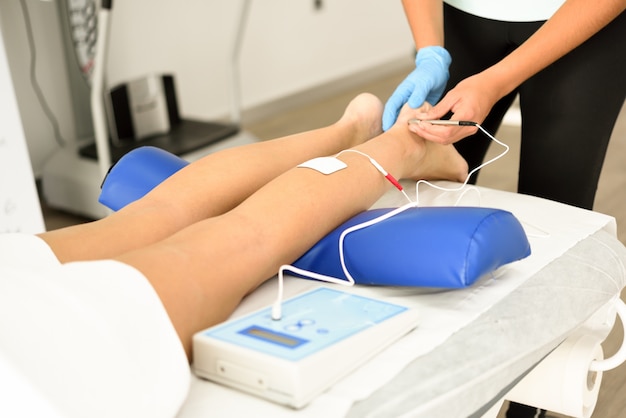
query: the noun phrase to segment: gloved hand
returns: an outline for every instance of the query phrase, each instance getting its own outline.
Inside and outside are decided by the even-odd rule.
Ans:
[[[449,77],[448,69],[451,62],[451,56],[445,48],[438,46],[430,46],[419,49],[415,59],[416,67],[398,86],[385,105],[383,116],[383,130],[387,130],[394,124],[403,105],[407,102],[411,108],[418,108],[426,101],[434,105],[441,97]]]

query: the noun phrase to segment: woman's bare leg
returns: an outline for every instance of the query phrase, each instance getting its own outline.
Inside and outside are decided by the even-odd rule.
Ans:
[[[344,153],[337,157],[347,163],[347,168],[326,176],[312,169],[295,168],[277,177],[228,213],[199,222],[154,245],[120,256],[118,260],[135,267],[147,277],[161,298],[188,354],[190,353],[192,335],[196,332],[226,319],[245,295],[276,273],[280,265],[292,262],[334,228],[356,214],[370,207],[390,186],[387,181],[364,156],[354,153]],[[408,131],[406,123],[410,110],[405,108],[394,127],[377,137],[353,148],[371,156],[396,178],[414,178],[464,180],[468,166],[453,147],[426,142]]]
[[[236,206],[251,194],[277,176],[300,163],[314,157],[333,154],[341,150],[365,142],[381,132],[382,102],[372,94],[361,94],[351,101],[339,121],[330,126],[270,141],[266,141],[226,150],[206,157],[184,168],[165,181],[144,197],[102,220],[46,233],[41,235],[62,262],[81,260],[109,258],[158,241],[198,221],[225,213]]]

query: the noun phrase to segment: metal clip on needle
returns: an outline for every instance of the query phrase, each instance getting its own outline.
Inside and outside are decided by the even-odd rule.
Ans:
[[[429,123],[435,125],[440,125],[461,126],[477,126],[477,123],[472,121],[454,120],[422,120],[414,118],[408,120],[408,124],[418,124],[421,122]]]

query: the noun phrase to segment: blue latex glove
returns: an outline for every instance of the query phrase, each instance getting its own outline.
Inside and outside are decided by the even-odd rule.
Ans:
[[[383,116],[383,130],[387,130],[394,124],[403,105],[407,102],[411,108],[417,108],[427,101],[434,105],[441,97],[449,77],[448,69],[451,62],[451,56],[445,48],[438,46],[430,46],[419,49],[415,59],[416,67],[398,86],[385,105]]]

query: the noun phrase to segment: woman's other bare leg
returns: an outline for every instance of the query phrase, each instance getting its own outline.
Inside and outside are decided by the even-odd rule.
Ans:
[[[351,101],[339,121],[330,126],[285,137],[226,150],[206,157],[184,168],[165,181],[144,197],[102,220],[46,233],[41,235],[62,262],[82,260],[109,258],[158,241],[198,221],[227,212],[275,177],[302,162],[318,156],[329,155],[364,142],[381,133],[382,102],[372,94],[361,94]]]

